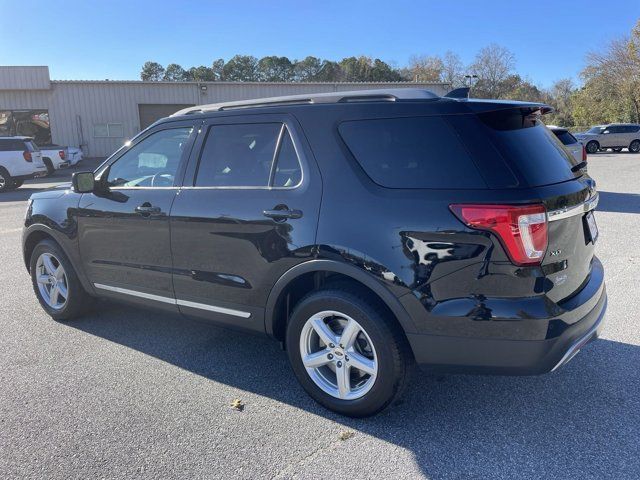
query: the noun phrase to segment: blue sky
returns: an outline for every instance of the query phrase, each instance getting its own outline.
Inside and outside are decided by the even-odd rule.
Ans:
[[[294,59],[311,55],[331,59],[362,55],[377,57],[398,66],[404,66],[413,54],[441,54],[448,50],[456,51],[465,63],[471,61],[479,48],[492,42],[506,46],[516,55],[518,72],[541,86],[549,86],[555,79],[578,76],[587,51],[600,48],[612,39],[629,32],[640,15],[640,0],[576,1],[441,1],[412,2],[403,0],[383,1],[271,1],[237,0],[233,1],[149,0],[71,1],[0,0],[0,65],[49,65],[52,79],[137,79],[142,64],[147,60],[155,60],[165,65],[174,62],[184,66],[209,65],[214,58],[229,58],[237,53],[260,56],[281,55]]]

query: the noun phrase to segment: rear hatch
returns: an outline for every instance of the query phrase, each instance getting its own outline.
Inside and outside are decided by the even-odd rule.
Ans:
[[[553,284],[546,296],[557,302],[572,296],[587,282],[590,273],[597,233],[593,209],[597,201],[595,183],[587,174],[582,163],[568,152],[561,142],[541,121],[541,114],[548,111],[548,107],[532,105],[499,106],[476,113],[492,145],[491,151],[500,155],[516,179],[518,189],[526,191],[522,198],[537,199],[546,207],[548,245],[541,262],[543,273]]]

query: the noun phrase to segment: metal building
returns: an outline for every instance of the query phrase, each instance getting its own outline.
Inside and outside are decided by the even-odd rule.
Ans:
[[[38,144],[56,144],[82,147],[85,156],[94,157],[107,156],[121,146],[125,141],[156,120],[185,107],[210,103],[294,94],[314,93],[365,89],[407,87],[428,89],[442,96],[449,90],[449,85],[442,83],[277,83],[255,82],[166,82],[50,80],[48,66],[0,66],[0,136],[17,135],[34,135]]]

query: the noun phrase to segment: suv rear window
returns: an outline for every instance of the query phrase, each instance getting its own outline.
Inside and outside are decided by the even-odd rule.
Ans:
[[[578,163],[563,147],[559,139],[534,115],[530,115],[527,109],[516,108],[478,114],[478,118],[488,127],[487,131],[492,142],[498,149],[504,158],[519,171],[529,186],[539,186],[557,183],[574,179],[581,175],[580,171],[574,172],[570,169]]]
[[[470,155],[461,142],[460,138],[443,117],[436,116],[399,118],[373,119],[343,122],[339,127],[339,132],[350,151],[368,176],[379,185],[390,188],[420,188],[465,189],[487,188]]]

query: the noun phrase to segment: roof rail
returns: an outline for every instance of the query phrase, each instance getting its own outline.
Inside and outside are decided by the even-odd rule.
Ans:
[[[176,112],[172,116],[186,115],[207,112],[246,108],[288,105],[340,103],[376,101],[427,100],[441,98],[429,90],[410,88],[396,88],[394,89],[375,89],[324,93],[295,95],[226,102],[185,108]]]

